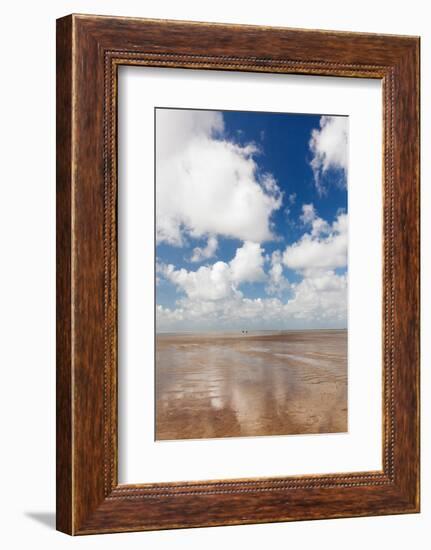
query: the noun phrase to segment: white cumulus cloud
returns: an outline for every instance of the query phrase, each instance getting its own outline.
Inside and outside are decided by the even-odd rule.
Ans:
[[[194,298],[188,295],[178,300],[175,309],[164,308],[158,305],[157,314],[157,330],[205,330],[209,328],[217,329],[254,328],[260,329],[265,328],[272,329],[276,327],[283,329],[318,327],[345,327],[347,322],[347,275],[338,275],[334,272],[328,271],[303,279],[300,283],[292,285],[292,297],[285,302],[278,297],[247,298],[239,292],[233,293],[217,300]]]
[[[259,152],[256,146],[252,144],[241,146],[225,138],[222,114],[218,112],[168,109],[156,109],[156,227],[157,241],[182,246],[186,237],[222,236],[261,243],[274,237],[271,226],[271,215],[282,205],[282,194],[272,175],[260,172],[256,159]]]
[[[311,226],[311,236],[316,237],[320,235],[320,234],[329,233],[330,227],[328,223],[316,214],[317,213],[313,204],[304,204],[302,207],[302,213],[300,219],[304,225],[308,225]]]
[[[313,205],[304,205],[303,210],[302,221],[311,226],[311,232],[305,234],[296,242],[286,247],[283,256],[283,263],[289,268],[303,273],[312,271],[331,270],[346,267],[347,263],[348,231],[348,219],[347,214],[343,213],[339,214],[336,220],[330,225],[324,220],[318,217],[314,209]]]
[[[263,250],[259,244],[254,242],[246,241],[241,248],[237,249],[235,257],[230,261],[230,268],[232,280],[237,283],[248,282],[257,282],[265,279],[265,274],[263,270],[264,259],[263,256]]]
[[[208,239],[206,247],[203,248],[199,247],[195,247],[193,250],[193,254],[191,258],[191,262],[201,262],[214,256],[216,251],[218,247],[218,241],[216,237],[210,236]]]
[[[286,314],[296,319],[301,319],[306,321],[311,320],[322,322],[328,326],[334,324],[347,322],[347,274],[338,275],[332,270],[314,270],[307,274],[301,282],[295,285],[292,299],[286,305]]]
[[[311,165],[314,175],[316,187],[320,194],[325,193],[325,187],[322,179],[326,172],[331,169],[343,171],[343,181],[345,184],[348,167],[348,118],[340,116],[322,116],[320,119],[320,129],[313,129],[309,145],[310,149],[313,155]]]
[[[265,280],[263,250],[258,243],[246,241],[236,252],[235,257],[228,263],[220,261],[208,266],[202,266],[195,271],[189,271],[183,268],[177,270],[172,264],[166,265],[158,264],[157,269],[160,274],[177,286],[180,290],[184,291],[189,299],[195,300],[199,299],[213,301],[241,295],[238,286],[243,283]]]
[[[268,272],[268,283],[266,288],[266,292],[271,295],[275,294],[279,294],[290,287],[289,282],[284,276],[283,273],[282,256],[281,251],[277,250],[272,253],[271,258],[271,266]]]
[[[234,294],[235,290],[232,283],[230,269],[228,263],[219,261],[210,266],[201,266],[197,271],[189,271],[183,268],[178,270],[171,264],[165,266],[161,266],[161,272],[166,279],[170,281],[180,289],[185,292],[188,297],[193,300],[219,300]]]

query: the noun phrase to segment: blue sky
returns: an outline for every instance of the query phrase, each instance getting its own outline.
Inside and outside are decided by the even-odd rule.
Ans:
[[[280,113],[156,109],[156,318],[158,331],[220,330],[257,329],[332,328],[345,327],[347,320],[347,191],[348,117]]]

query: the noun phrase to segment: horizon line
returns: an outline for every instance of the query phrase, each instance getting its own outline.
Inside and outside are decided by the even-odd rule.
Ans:
[[[321,327],[317,328],[310,328],[280,329],[219,329],[197,330],[177,330],[155,331],[155,334],[168,334],[191,333],[237,333],[244,334],[256,332],[294,332],[317,331],[325,331],[348,330],[348,327]]]

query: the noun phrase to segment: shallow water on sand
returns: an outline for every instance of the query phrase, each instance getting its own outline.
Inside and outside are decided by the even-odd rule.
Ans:
[[[156,339],[156,440],[323,433],[347,432],[347,330],[318,330],[311,331],[193,334],[158,334]]]

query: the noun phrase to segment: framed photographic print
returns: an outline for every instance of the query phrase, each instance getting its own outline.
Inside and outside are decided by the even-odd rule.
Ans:
[[[419,512],[419,39],[414,37],[77,15],[70,15],[57,21],[57,529],[70,534],[81,534]]]

